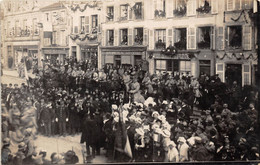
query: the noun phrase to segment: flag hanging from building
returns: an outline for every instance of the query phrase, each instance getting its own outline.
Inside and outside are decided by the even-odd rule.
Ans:
[[[119,152],[123,153],[129,157],[132,158],[132,152],[129,140],[127,133],[126,127],[125,124],[122,119],[123,115],[122,117],[122,108],[119,108],[119,117],[118,126],[116,131],[115,140],[115,150],[119,151]]]

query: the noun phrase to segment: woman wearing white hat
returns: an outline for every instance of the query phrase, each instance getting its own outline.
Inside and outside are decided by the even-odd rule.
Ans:
[[[186,144],[186,139],[183,137],[179,137],[177,141],[179,143],[178,147],[179,153],[180,162],[188,161],[189,160],[188,157],[188,153],[189,147],[187,143]]]
[[[168,151],[166,155],[165,156],[165,162],[179,162],[179,155],[178,151],[176,147],[176,145],[173,141],[169,141],[167,145],[168,149]]]

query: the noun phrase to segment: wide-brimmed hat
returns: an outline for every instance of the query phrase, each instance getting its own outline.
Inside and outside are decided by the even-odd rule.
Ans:
[[[181,142],[185,143],[186,141],[187,140],[183,137],[179,137],[177,141],[177,142]]]
[[[162,136],[163,134],[163,137],[168,138],[171,136],[171,132],[169,130],[165,129],[161,132],[163,132]]]

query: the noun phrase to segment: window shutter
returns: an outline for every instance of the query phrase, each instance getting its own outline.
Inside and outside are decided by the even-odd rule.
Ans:
[[[242,86],[247,85],[251,85],[251,65],[249,64],[243,64],[242,67]]]
[[[128,13],[128,20],[132,20],[133,16],[133,10],[130,9],[130,6],[127,7]]]
[[[234,0],[227,0],[227,10],[229,11],[233,10],[234,6]]]
[[[198,1],[194,0],[188,0],[187,3],[187,15],[190,16],[196,15],[196,9],[197,3],[196,2]]]
[[[225,43],[224,38],[224,28],[222,27],[218,27],[217,34],[218,32],[217,37],[217,49],[220,50],[224,50],[224,41]]]
[[[252,37],[251,39],[252,30],[251,26],[249,26],[245,25],[243,28],[243,46],[244,50],[251,50],[251,43]]]
[[[78,26],[74,26],[74,33],[78,33]]]
[[[118,19],[120,16],[119,17],[120,11],[119,13],[120,7],[119,5],[115,5],[114,8],[114,21],[118,21]]]
[[[143,42],[144,40],[144,45],[148,45],[148,29],[144,28],[144,39]]]
[[[211,36],[210,40],[211,38],[210,44],[211,42],[211,49],[215,50],[216,49],[215,44],[216,46],[215,40],[216,42],[215,34],[216,30],[215,26],[212,26],[211,29]]]
[[[188,28],[188,33],[187,37],[188,35],[188,41],[187,39],[188,45],[187,43],[188,48],[186,49],[196,49],[196,28],[195,27],[192,27]]]
[[[97,18],[98,24],[98,31],[100,34],[101,30],[101,15],[97,15],[98,19]]]
[[[173,29],[168,29],[168,32],[167,37],[168,35],[167,44],[169,47],[170,43],[173,47]]]
[[[105,33],[105,30],[102,30],[102,46],[106,46],[106,42],[107,42],[106,35],[107,34],[107,36],[109,35],[107,30],[107,33]],[[108,38],[108,37],[107,38]]]
[[[173,1],[175,0],[166,0],[166,5],[167,3],[166,8],[166,13],[167,17],[173,17]]]
[[[115,46],[118,46],[118,30],[115,30],[114,33],[114,42]]]
[[[218,13],[218,0],[211,0],[211,8],[212,14],[214,14]]]
[[[150,50],[154,49],[154,42],[155,38],[154,35],[154,31],[153,30],[149,30],[149,48]]]
[[[216,74],[218,74],[218,76],[221,80],[221,82],[225,82],[225,64],[223,63],[216,63]]]
[[[128,29],[128,45],[132,46],[133,44],[133,29],[129,28],[131,29]]]
[[[90,25],[88,24],[90,24],[89,20],[89,16],[85,16],[85,32],[87,33],[91,32],[89,31]]]

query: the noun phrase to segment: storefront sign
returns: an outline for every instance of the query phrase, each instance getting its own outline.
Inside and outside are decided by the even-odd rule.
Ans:
[[[177,59],[190,60],[189,54],[188,53],[184,53],[182,54],[177,54],[173,56],[169,56],[160,54],[156,54],[155,57],[155,58],[162,59]]]
[[[68,50],[63,49],[65,50],[57,49],[46,49],[42,51],[44,52],[42,53],[47,54],[67,54],[68,52]]]

